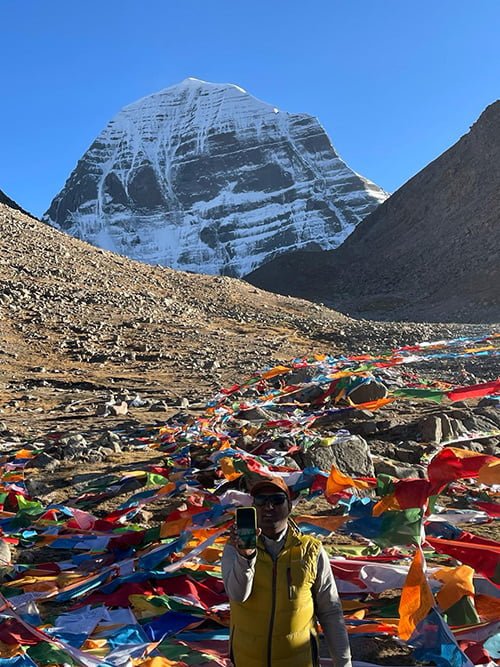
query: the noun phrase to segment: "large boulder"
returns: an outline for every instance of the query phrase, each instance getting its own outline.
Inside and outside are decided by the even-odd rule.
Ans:
[[[367,442],[361,437],[357,435],[351,435],[340,439],[330,446],[325,446],[317,445],[312,447],[305,452],[302,457],[304,466],[316,466],[326,471],[330,471],[332,464],[345,474],[356,476],[374,476],[374,468]]]

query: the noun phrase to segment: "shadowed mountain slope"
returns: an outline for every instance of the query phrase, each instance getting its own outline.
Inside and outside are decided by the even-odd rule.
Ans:
[[[341,247],[333,251],[292,253],[274,260],[247,276],[248,281],[259,287],[324,303],[348,314],[374,318],[425,321],[500,322],[500,100],[487,108],[465,136],[411,179],[363,221]]]

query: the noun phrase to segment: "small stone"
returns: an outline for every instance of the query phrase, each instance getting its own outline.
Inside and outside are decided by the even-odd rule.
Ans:
[[[500,402],[497,398],[487,397],[483,397],[478,403],[478,407],[494,407],[499,408],[500,406]]]
[[[128,405],[125,400],[120,403],[117,403],[113,405],[110,406],[110,414],[116,416],[122,416],[127,414],[128,412]]]
[[[10,565],[11,561],[11,555],[10,548],[7,542],[0,538],[0,566],[6,565]]]
[[[143,399],[138,395],[140,394],[136,394],[136,396],[132,399],[128,401],[129,408],[130,407],[144,407],[148,405],[149,401],[147,399]]]
[[[165,402],[161,401],[160,402],[156,402],[151,404],[149,411],[154,412],[165,412],[169,410],[168,406]]]

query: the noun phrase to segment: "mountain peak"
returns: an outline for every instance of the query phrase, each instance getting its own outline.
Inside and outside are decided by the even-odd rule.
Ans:
[[[101,247],[143,261],[189,271],[242,276],[278,254],[297,248],[332,248],[341,243],[363,217],[387,197],[381,189],[354,172],[339,158],[323,128],[314,116],[281,112],[276,107],[257,99],[235,84],[210,83],[191,77],[175,85],[141,99],[121,110],[109,123],[77,165],[60,194],[53,201],[44,219],[57,227]]]
[[[245,123],[259,123],[263,115],[279,113],[279,109],[257,98],[238,85],[229,83],[217,83],[209,82],[193,77],[188,77],[180,82],[144,97],[125,107],[113,120],[117,121],[129,110],[136,114],[138,109],[153,108],[158,107],[169,112],[175,108],[185,114],[191,115],[191,119],[193,123],[201,122],[205,127],[207,123],[206,114],[212,110],[217,111],[212,116],[212,122],[226,123],[232,120],[238,122],[238,116],[243,116]]]
[[[210,89],[223,88],[229,88],[234,89],[239,92],[248,95],[249,93],[244,89],[238,85],[230,83],[218,83],[210,82],[194,77],[186,77],[183,81],[168,88],[165,90],[173,89],[181,87],[189,87]]]

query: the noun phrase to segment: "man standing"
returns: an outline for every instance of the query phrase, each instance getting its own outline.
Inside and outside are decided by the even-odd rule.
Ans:
[[[316,667],[320,664],[316,630],[316,616],[321,624],[335,667],[351,667],[350,649],[341,606],[328,557],[319,540],[303,534],[289,517],[291,509],[290,492],[282,477],[273,477],[257,482],[250,491],[257,514],[258,536],[257,549],[243,549],[234,526],[222,557],[222,573],[231,608],[231,658],[236,667]]]

